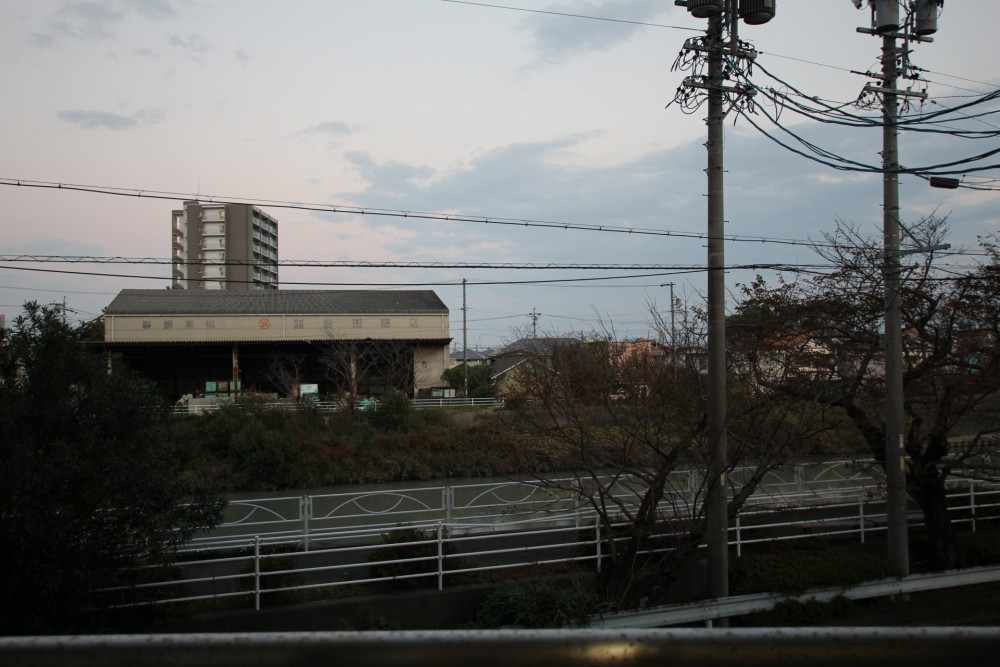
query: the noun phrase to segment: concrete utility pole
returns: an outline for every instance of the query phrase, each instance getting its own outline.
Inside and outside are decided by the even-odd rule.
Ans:
[[[885,315],[886,393],[885,420],[887,495],[887,534],[889,561],[897,576],[909,575],[906,475],[905,465],[902,360],[902,323],[900,297],[900,252],[897,104],[895,89],[898,75],[896,66],[897,50],[895,34],[884,36],[882,49],[883,99],[883,192],[884,205],[883,218]]]
[[[724,122],[728,93],[737,99],[746,92],[743,88],[725,85],[724,55],[738,60],[755,56],[742,48],[737,37],[738,17],[753,26],[768,22],[775,14],[775,0],[675,0],[676,5],[685,6],[693,16],[708,19],[707,36],[703,46],[689,39],[684,49],[705,52],[708,64],[708,73],[704,81],[692,76],[685,79],[684,87],[706,89],[708,102],[707,130],[708,228],[708,408],[707,423],[710,458],[707,481],[706,516],[707,520],[708,592],[715,599],[729,596],[728,563],[728,486],[726,477],[728,468],[725,308],[724,207]],[[727,43],[724,34],[727,30],[729,38]]]
[[[926,93],[897,89],[901,63],[908,61],[908,51],[897,47],[897,39],[901,37],[907,41],[934,41],[928,36],[937,31],[937,13],[942,0],[915,0],[910,3],[910,13],[901,24],[899,18],[900,3],[896,0],[869,0],[872,16],[872,28],[858,28],[859,32],[882,36],[882,60],[881,85],[867,85],[865,90],[881,95],[883,125],[882,173],[883,177],[883,251],[885,374],[885,469],[887,480],[887,534],[888,560],[897,576],[908,576],[909,568],[906,468],[902,330],[902,321],[900,297],[901,277],[900,221],[898,135],[898,110],[900,96],[926,98]],[[860,8],[860,0],[854,2]]]
[[[468,362],[467,353],[468,349],[467,332],[467,308],[466,293],[467,279],[463,278],[462,283],[463,305],[462,309],[463,313],[463,357],[464,379],[464,388],[465,398],[469,397],[468,370]]]
[[[670,333],[670,362],[672,369],[674,382],[676,381],[677,371],[677,361],[676,356],[677,352],[676,343],[675,317],[676,309],[676,304],[674,296],[674,289],[675,283],[671,282],[661,286],[665,286],[669,287],[670,299],[670,324],[671,328]]]
[[[708,474],[707,520],[708,586],[710,597],[720,598],[729,596],[728,565],[728,499],[726,479],[728,464],[728,448],[726,428],[727,394],[725,335],[724,179],[724,109],[722,35],[724,16],[720,14],[709,19],[708,34],[708,73],[709,77],[707,130],[708,232],[708,305],[708,414],[707,419],[710,459]]]

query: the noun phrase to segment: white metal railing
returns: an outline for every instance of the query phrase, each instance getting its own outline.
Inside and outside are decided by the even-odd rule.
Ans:
[[[504,406],[504,401],[500,399],[488,398],[417,398],[410,401],[411,407],[415,409],[423,409],[435,407],[468,407],[499,408]],[[325,401],[317,403],[303,403],[292,400],[266,402],[262,404],[264,408],[282,410],[298,410],[308,408],[318,410],[322,412],[334,412],[342,410],[345,405],[340,401]],[[173,412],[177,414],[201,414],[218,410],[224,405],[240,405],[229,398],[226,402],[207,405],[199,405],[177,404],[172,407]],[[353,403],[356,410],[380,409],[381,404],[378,400],[358,400]]]
[[[149,603],[170,603],[239,598],[251,600],[254,608],[259,610],[262,596],[279,592],[310,591],[384,582],[422,580],[442,591],[447,580],[475,573],[556,563],[591,563],[598,572],[606,556],[605,543],[596,514],[576,508],[573,522],[540,521],[534,517],[504,522],[501,529],[486,531],[482,522],[441,521],[416,525],[377,525],[294,534],[280,532],[201,543],[186,559],[164,568],[149,566],[148,580],[136,588],[156,592]],[[740,558],[748,545],[779,540],[797,540],[836,536],[855,536],[862,544],[868,535],[885,530],[884,499],[865,490],[854,502],[745,512],[729,530],[729,542]],[[1000,487],[980,488],[973,484],[962,484],[951,492],[953,520],[976,529],[978,522],[1000,520]],[[921,516],[910,515],[911,525],[921,524]],[[392,535],[405,535],[407,539],[394,541]]]
[[[217,540],[249,539],[255,535],[274,537],[286,534],[288,542],[300,542],[306,547],[324,533],[347,529],[373,529],[405,523],[414,526],[459,523],[478,526],[480,530],[502,530],[509,525],[581,524],[583,513],[578,486],[585,482],[573,477],[556,477],[544,482],[529,480],[359,490],[325,494],[230,500],[222,525],[190,542],[189,548],[205,548]],[[881,482],[867,474],[868,464],[851,461],[836,461],[820,463],[789,465],[768,472],[757,492],[748,500],[746,511],[789,508],[856,500],[862,494],[878,494]],[[670,474],[660,512],[680,516],[689,515],[703,500],[702,476],[697,470],[680,470]],[[616,498],[635,505],[641,501],[642,487],[631,478],[622,477],[611,490]],[[586,483],[608,484],[611,478],[601,477]],[[732,471],[733,479],[748,473],[744,468]]]

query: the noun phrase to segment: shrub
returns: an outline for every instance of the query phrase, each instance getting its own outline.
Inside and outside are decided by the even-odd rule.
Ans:
[[[962,537],[963,554],[968,566],[984,566],[1000,563],[1000,530],[992,527],[988,527],[975,533],[967,534]]]
[[[562,584],[549,580],[517,580],[500,584],[484,598],[479,607],[474,625],[479,628],[498,628],[505,627],[528,628],[558,628],[573,625],[587,625],[589,618],[600,610],[596,595],[578,581]]]
[[[392,578],[391,581],[384,582],[382,587],[394,590],[409,590],[436,585],[436,579],[431,575],[437,572],[438,567],[436,559],[438,551],[434,536],[430,532],[414,528],[389,531],[381,536],[379,543],[382,548],[369,552],[364,559],[371,564],[368,576],[372,578]],[[424,559],[414,562],[385,562],[410,559]]]
[[[395,389],[386,393],[381,399],[381,404],[373,419],[376,425],[388,430],[403,432],[409,431],[412,411],[411,403],[405,394]]]
[[[889,563],[882,555],[875,555],[855,546],[833,546],[823,543],[812,542],[767,554],[745,556],[730,563],[730,594],[737,595],[761,592],[801,593],[813,588],[840,585],[845,586],[889,577],[893,575]]]
[[[813,598],[801,602],[796,600],[786,600],[778,603],[771,611],[754,614],[739,619],[739,625],[755,627],[790,627],[820,625],[827,624],[833,620],[851,615],[857,611],[859,607],[857,603],[842,596],[838,596],[828,602],[821,602]]]

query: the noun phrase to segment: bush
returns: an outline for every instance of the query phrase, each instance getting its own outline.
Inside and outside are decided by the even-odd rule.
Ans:
[[[967,566],[981,566],[992,565],[1000,563],[1000,530],[991,526],[981,529],[977,532],[964,535],[961,542]]]
[[[300,566],[293,555],[278,555],[296,552],[296,547],[287,545],[274,545],[261,548],[260,570],[261,607],[278,607],[299,602],[304,596],[302,591],[290,590],[275,590],[301,585],[302,577],[294,571]],[[254,582],[252,576],[239,579],[239,590],[254,591]],[[255,568],[252,560],[240,573],[246,575],[253,575]],[[247,550],[247,555],[252,555],[252,550]]]
[[[730,563],[730,587],[732,595],[766,592],[801,593],[815,587],[846,586],[893,576],[892,570],[884,555],[870,553],[857,546],[833,546],[819,542],[811,541],[807,544],[802,544],[768,554],[745,556]]]
[[[373,419],[376,425],[388,430],[403,432],[409,432],[412,407],[408,397],[400,391],[393,390],[388,392],[381,398],[380,406]]]
[[[558,628],[575,625],[588,625],[589,617],[601,610],[596,595],[577,581],[561,584],[548,580],[519,580],[504,583],[498,586],[484,598],[479,607],[474,625],[478,628]]]
[[[803,602],[795,600],[787,600],[777,603],[773,610],[743,617],[738,620],[739,625],[754,627],[790,627],[824,625],[833,620],[854,614],[858,611],[860,605],[840,595],[828,602],[820,602],[813,597]]]
[[[392,578],[392,581],[380,582],[383,588],[394,590],[411,590],[424,587],[436,586],[436,580],[432,575],[437,572],[438,567],[436,559],[438,550],[434,535],[427,531],[413,528],[394,530],[382,535],[379,542],[380,548],[368,553],[365,558],[366,562],[372,563],[368,576],[372,578]],[[413,562],[384,562],[409,559],[426,559]]]

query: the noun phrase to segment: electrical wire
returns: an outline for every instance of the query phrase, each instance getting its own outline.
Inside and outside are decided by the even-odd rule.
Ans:
[[[465,222],[502,225],[530,228],[617,233],[647,236],[709,240],[708,233],[575,223],[539,220],[506,218],[489,216],[473,216],[405,210],[396,210],[365,207],[298,203],[280,200],[196,194],[96,185],[74,184],[0,177],[0,186],[32,188],[86,193],[91,194],[176,201],[196,200],[207,203],[246,204],[261,207],[302,210],[327,213],[381,216],[426,221]],[[794,246],[817,247],[817,243],[807,240],[770,237],[757,237],[726,234],[722,238],[728,242],[762,243]]]
[[[569,18],[582,19],[649,27],[662,28],[697,32],[699,29],[683,26],[659,24],[647,22],[604,17],[546,10],[532,9],[464,0],[439,0],[452,4],[458,4],[484,8],[497,9]]]
[[[469,285],[536,285],[566,283],[574,283],[682,275],[708,272],[707,268],[700,266],[687,266],[659,272],[628,275],[526,280],[465,281]],[[287,281],[280,281],[280,285],[311,286],[451,286],[462,285],[460,280],[431,282],[377,282]],[[172,281],[171,277],[59,269],[51,269],[34,267],[10,266],[0,264],[0,269],[60,274],[101,277],[130,278],[151,280]],[[804,271],[825,267],[825,265],[763,264],[747,264],[724,267],[723,271],[750,270]],[[230,283],[253,284],[252,280],[225,280]],[[196,282],[209,281],[213,279],[204,277],[190,280]]]

